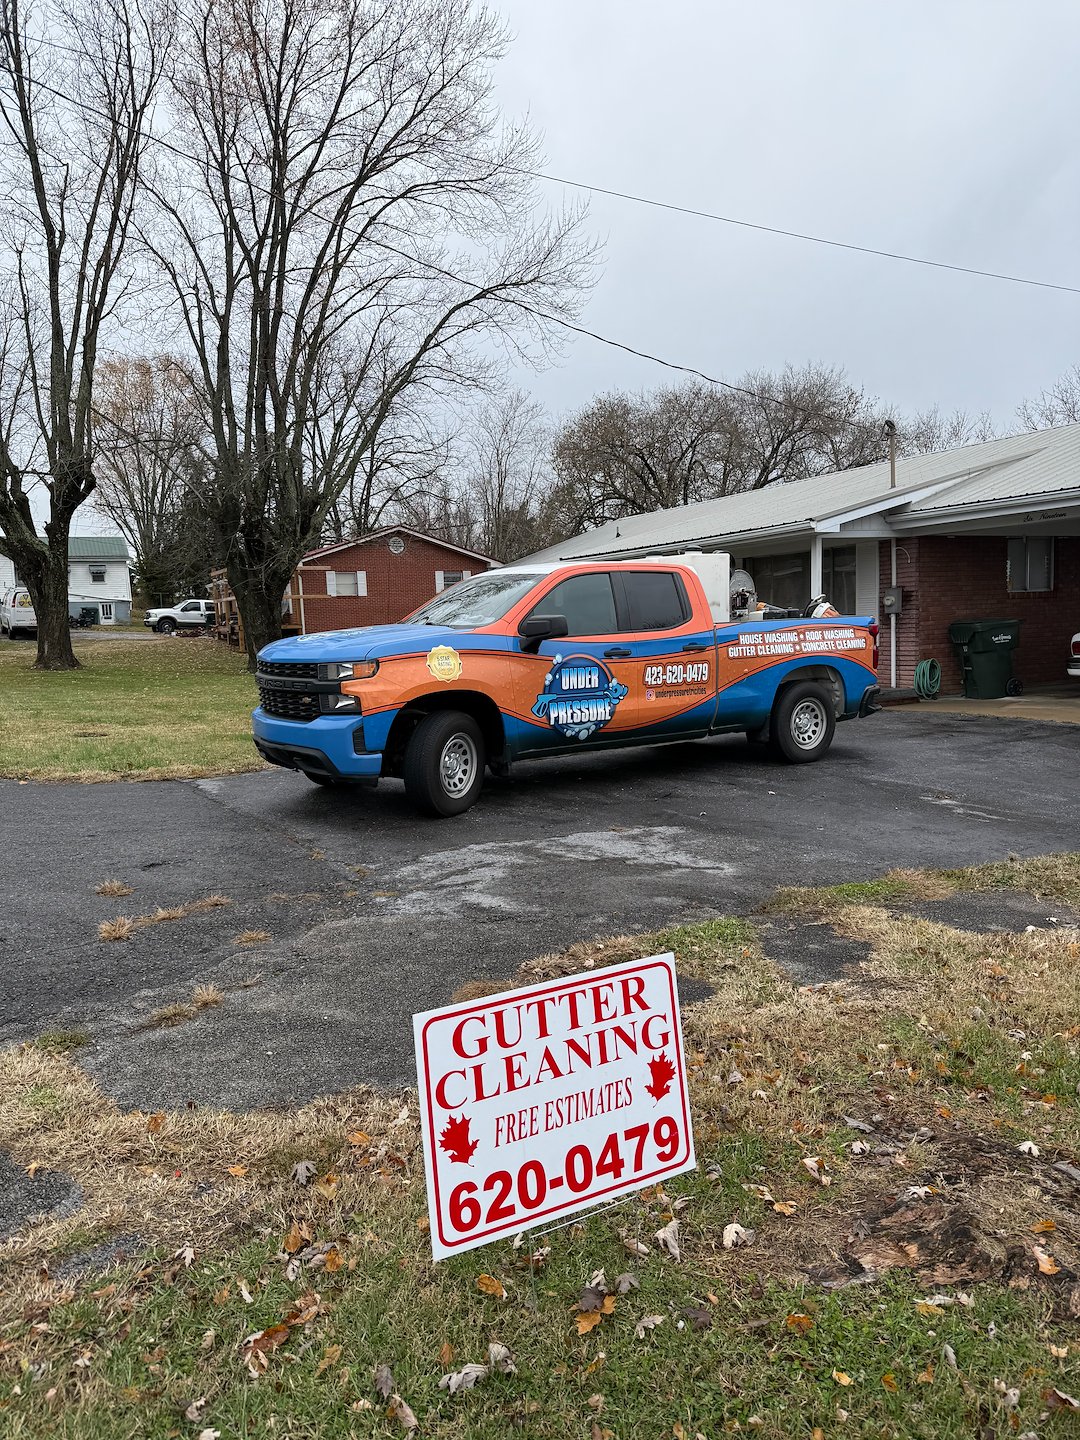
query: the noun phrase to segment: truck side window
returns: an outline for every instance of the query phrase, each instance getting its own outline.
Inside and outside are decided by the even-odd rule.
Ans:
[[[617,631],[618,625],[614,600],[610,579],[607,574],[594,572],[571,577],[555,586],[537,605],[531,613],[536,616],[563,615],[567,620],[569,636],[607,635]]]
[[[622,572],[621,578],[628,608],[628,622],[630,631],[651,631],[673,628],[683,625],[691,616],[681,581],[675,573],[663,571]]]

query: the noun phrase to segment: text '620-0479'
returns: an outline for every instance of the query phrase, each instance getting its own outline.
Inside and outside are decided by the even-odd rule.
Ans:
[[[433,1252],[436,1260],[547,1223],[694,1167],[695,1163],[673,956],[664,954],[415,1015],[414,1029]]]

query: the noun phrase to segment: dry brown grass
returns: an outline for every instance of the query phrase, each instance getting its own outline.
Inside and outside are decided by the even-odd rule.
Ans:
[[[217,986],[211,983],[205,983],[195,987],[192,998],[192,1003],[196,1009],[201,1009],[218,1006],[224,1003],[225,996]]]
[[[250,946],[269,942],[272,938],[269,932],[259,929],[247,929],[234,936],[234,943],[239,945]]]
[[[95,893],[100,896],[119,898],[125,897],[134,893],[132,887],[117,879],[109,879],[96,886]]]
[[[107,942],[126,941],[134,932],[135,926],[131,917],[119,916],[111,920],[101,922],[98,927],[98,936],[101,941]]]
[[[1002,889],[1023,891],[1040,898],[1055,898],[1080,907],[1080,851],[1028,858],[1010,856],[1007,860],[965,869],[920,870],[895,869],[874,880],[814,889],[797,887],[783,888],[763,907],[764,911],[829,916],[849,905],[945,899],[959,891],[984,893]]]
[[[175,1002],[158,1008],[152,1012],[145,1023],[147,1028],[172,1028],[196,1017],[197,1011],[196,1007],[180,1002]]]
[[[173,907],[158,907],[154,912],[132,916],[120,916],[110,921],[100,922],[98,929],[99,938],[103,941],[127,940],[137,931],[165,923],[177,922],[195,914],[204,913],[233,903],[227,896],[214,895]]]
[[[347,1210],[371,1183],[398,1194],[411,1175],[395,1165],[385,1177],[371,1159],[388,1150],[396,1156],[417,1156],[420,1134],[414,1119],[396,1125],[403,1099],[362,1089],[286,1113],[279,1110],[241,1114],[204,1110],[184,1110],[149,1116],[139,1111],[121,1111],[79,1068],[64,1057],[27,1045],[0,1052],[0,1142],[22,1167],[36,1164],[74,1176],[83,1191],[83,1203],[76,1216],[47,1217],[0,1245],[0,1291],[9,1303],[55,1294],[46,1273],[50,1257],[69,1248],[73,1238],[87,1234],[137,1234],[148,1247],[204,1246],[233,1230],[242,1221],[284,1231],[291,1219],[319,1213],[321,1224],[329,1207],[317,1194],[297,1188],[290,1171],[297,1158],[310,1157],[340,1176],[335,1209]],[[362,1128],[373,1140],[362,1152],[346,1143],[345,1136]]]
[[[792,1217],[770,1215],[751,1251],[722,1251],[711,1223],[687,1224],[687,1247],[701,1272],[723,1281],[751,1270],[788,1280],[835,1259],[850,1232],[852,1215],[911,1185],[960,1169],[951,1189],[1003,1242],[1031,1248],[1030,1224],[1044,1214],[1059,1225],[1053,1249],[1062,1264],[1079,1264],[1080,1218],[1053,1188],[1050,1164],[1080,1148],[1080,1123],[1072,1089],[1052,1095],[1043,1051],[1074,1077],[1080,1058],[1080,934],[1068,931],[975,935],[932,922],[895,916],[881,905],[851,903],[832,917],[838,932],[868,943],[870,957],[843,982],[802,988],[765,956],[755,932],[743,922],[722,920],[648,936],[621,936],[571,947],[523,965],[515,984],[675,949],[681,974],[709,981],[713,995],[685,1008],[683,1019],[697,1144],[702,1163],[733,1137],[753,1139],[769,1162],[760,1175],[778,1200],[797,1202]],[[235,1225],[279,1227],[317,1201],[287,1180],[293,1162],[303,1157],[342,1177],[333,1208],[386,1207],[386,1231],[399,1227],[406,1194],[406,1230],[414,1224],[423,1183],[415,1121],[394,1125],[401,1099],[363,1090],[317,1102],[293,1114],[184,1112],[154,1118],[122,1113],[65,1057],[26,1047],[0,1055],[0,1142],[22,1166],[37,1161],[72,1175],[86,1191],[85,1210],[67,1220],[46,1220],[0,1249],[23,1297],[40,1284],[36,1267],[82,1227],[137,1233],[149,1244],[211,1243]],[[873,1121],[888,1153],[853,1156],[845,1114]],[[398,1158],[374,1169],[346,1139],[362,1129]],[[823,1155],[834,1184],[817,1186],[802,1166],[803,1155]],[[506,988],[480,981],[461,987],[456,999]],[[1044,1152],[1042,1160],[1021,1155],[1017,1143],[1033,1136]],[[194,1004],[164,1009],[191,1019]],[[198,1195],[199,1181],[210,1178],[215,1188]]]
[[[504,982],[480,980],[466,982],[455,990],[450,997],[452,1003],[464,1003],[490,995],[497,994],[512,988],[512,982]]]

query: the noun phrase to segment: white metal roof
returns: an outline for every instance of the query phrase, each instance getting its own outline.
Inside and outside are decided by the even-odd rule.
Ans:
[[[1061,494],[1073,489],[1080,495],[1080,428],[1079,424],[997,440],[942,453],[897,458],[895,489],[890,489],[889,462],[764,487],[760,490],[624,518],[586,531],[517,564],[645,551],[781,532],[797,533],[836,529],[835,520],[854,510],[885,512],[899,532],[905,519],[933,510],[1018,500],[1028,496]]]

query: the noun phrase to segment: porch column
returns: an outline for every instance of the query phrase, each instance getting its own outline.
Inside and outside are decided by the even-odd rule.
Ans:
[[[812,537],[810,549],[810,598],[815,597],[823,592],[823,551],[822,538],[818,533]]]

